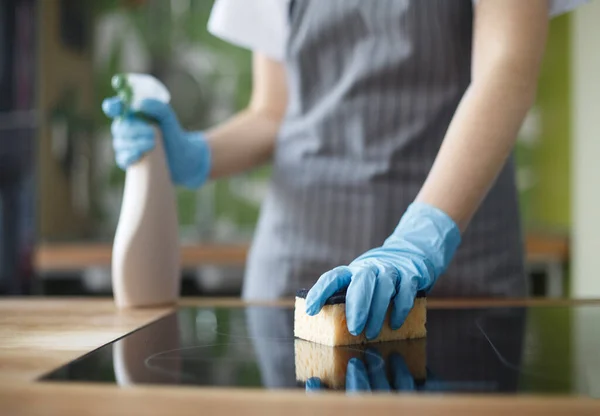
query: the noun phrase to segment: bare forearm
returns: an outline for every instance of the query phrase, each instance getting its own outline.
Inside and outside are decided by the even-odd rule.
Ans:
[[[211,178],[215,179],[226,176],[233,175],[255,168],[267,162],[271,157],[280,121],[278,119],[251,109],[247,109],[207,132],[207,137],[211,150]]]
[[[259,166],[267,162],[271,157],[279,128],[285,112],[287,100],[287,89],[285,69],[281,63],[273,60],[256,52],[253,56],[253,90],[250,102],[246,110],[241,112],[207,132],[207,137],[211,150],[211,171],[210,176],[214,179],[243,172]]]
[[[496,78],[491,73],[489,79],[483,79],[469,88],[450,126],[435,163],[417,199],[440,208],[454,219],[462,230],[464,230],[499,173],[511,152],[519,129],[534,97],[534,90],[531,85],[527,86],[502,77]]]
[[[463,232],[504,165],[514,145],[519,129],[529,109],[534,101],[540,66],[545,47],[548,27],[548,0],[479,0],[476,15],[473,54],[473,79],[454,116],[433,167],[417,199],[440,208],[453,218]]]

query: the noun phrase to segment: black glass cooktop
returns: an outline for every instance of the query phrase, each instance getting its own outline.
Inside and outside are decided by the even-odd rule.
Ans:
[[[582,306],[575,308],[560,307],[465,309],[432,309],[428,311],[428,335],[425,339],[374,344],[363,347],[327,347],[293,338],[293,309],[270,307],[223,308],[183,308],[94,351],[44,376],[42,381],[103,382],[125,386],[139,384],[189,385],[212,387],[283,389],[301,389],[312,392],[332,389],[350,392],[387,391],[396,392],[440,392],[568,394],[600,397],[600,376],[593,369],[598,368],[600,307]]]

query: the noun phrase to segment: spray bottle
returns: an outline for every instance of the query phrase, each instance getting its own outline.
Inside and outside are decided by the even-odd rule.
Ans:
[[[162,134],[159,128],[155,128],[155,148],[127,169],[126,173],[121,211],[114,239],[112,258],[112,283],[115,302],[119,308],[148,307],[173,304],[178,299],[180,288],[180,252],[178,232],[178,221],[174,186],[171,181],[164,150]],[[170,94],[161,82],[149,75],[141,74],[121,74],[112,78],[112,85],[124,102],[126,112],[134,110],[142,99],[150,98],[170,102]]]

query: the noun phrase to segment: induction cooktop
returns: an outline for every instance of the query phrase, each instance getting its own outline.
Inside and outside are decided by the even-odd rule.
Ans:
[[[428,335],[425,339],[378,343],[366,346],[328,347],[293,338],[293,308],[259,306],[234,308],[184,307],[89,353],[41,378],[42,382],[100,382],[126,386],[142,384],[267,389],[301,389],[308,392],[331,390],[351,392],[403,392],[523,393],[600,396],[598,378],[587,360],[595,360],[599,350],[589,345],[589,336],[600,316],[600,308],[590,306],[575,308],[557,307],[458,309],[429,309],[427,320]]]

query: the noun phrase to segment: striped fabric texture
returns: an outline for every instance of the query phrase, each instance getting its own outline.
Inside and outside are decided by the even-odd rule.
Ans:
[[[243,295],[247,299],[273,299],[294,294],[298,289],[311,287],[323,272],[351,261],[366,250],[380,245],[389,236],[425,181],[455,111],[470,81],[473,8],[471,0],[297,0],[290,3],[289,26],[285,63],[288,72],[289,104],[276,146],[273,163],[274,173],[261,212],[247,266]],[[439,280],[430,296],[524,296],[526,291],[521,230],[513,158],[506,165],[475,216],[449,269]]]

